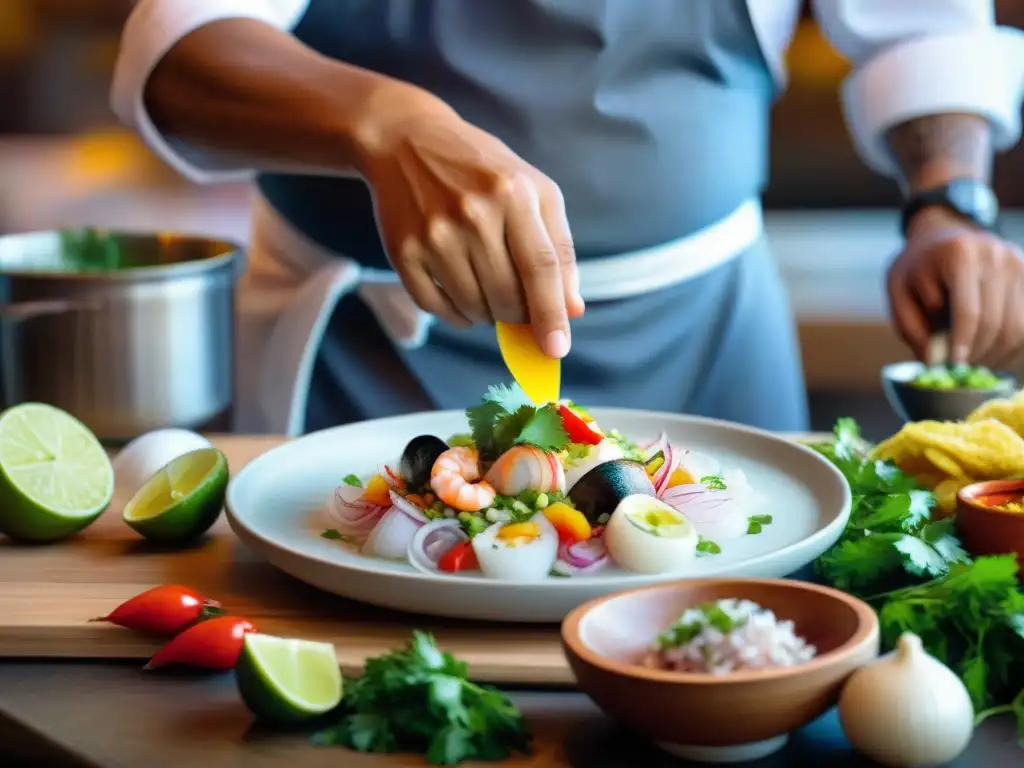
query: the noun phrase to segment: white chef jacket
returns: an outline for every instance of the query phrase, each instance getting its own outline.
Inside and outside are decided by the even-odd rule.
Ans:
[[[997,151],[1016,144],[1021,132],[1020,104],[1024,87],[1024,32],[995,25],[992,0],[811,0],[814,13],[834,47],[853,62],[853,70],[842,86],[843,108],[854,144],[863,160],[876,171],[893,176],[896,171],[884,140],[889,129],[912,118],[944,113],[970,113],[987,118]],[[297,433],[300,429],[308,379],[323,330],[338,298],[357,290],[397,343],[415,346],[424,341],[430,318],[418,311],[392,274],[366,269],[314,245],[262,200],[257,198],[250,251],[249,291],[242,298],[243,325],[255,326],[263,350],[259,372],[242,372],[242,381],[260,390],[237,405],[243,428]],[[235,155],[223,154],[161,134],[146,112],[143,95],[149,75],[167,51],[180,39],[205,24],[228,18],[255,18],[286,31],[296,27],[310,0],[138,0],[124,32],[111,93],[113,110],[169,164],[191,180],[201,183],[246,179],[256,173]],[[715,267],[747,248],[762,234],[759,201],[749,201],[717,224],[679,241],[636,253],[581,264],[581,290],[586,300],[621,298],[679,282]],[[746,0],[751,20],[766,61],[780,87],[786,83],[784,56],[795,31],[802,0]],[[241,328],[241,348],[250,347],[252,331]]]

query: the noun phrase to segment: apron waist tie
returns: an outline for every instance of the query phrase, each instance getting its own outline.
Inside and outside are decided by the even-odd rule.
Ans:
[[[253,231],[249,255],[249,270],[241,285],[237,371],[239,379],[236,408],[239,429],[297,436],[303,431],[308,390],[316,357],[330,318],[341,298],[354,291],[366,303],[390,339],[403,348],[418,348],[426,342],[433,317],[419,309],[391,270],[368,269],[307,239],[260,197],[254,201]],[[580,288],[585,301],[619,300],[667,288],[719,267],[753,245],[762,234],[763,218],[759,200],[746,201],[725,218],[683,239],[617,256],[585,261],[579,264]]]

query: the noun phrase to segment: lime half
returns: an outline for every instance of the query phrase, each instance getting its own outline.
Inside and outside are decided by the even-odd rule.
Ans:
[[[317,717],[332,710],[340,703],[343,693],[342,677],[333,645],[329,643],[280,638],[262,634],[250,633],[245,635],[243,649],[236,667],[236,678],[240,694],[247,707],[258,717],[273,722],[297,722]]]
[[[221,452],[214,448],[202,448],[182,455],[168,463],[151,478],[145,484],[126,505],[123,512],[123,520],[144,537],[153,541],[169,544],[185,543],[202,535],[214,524],[221,512],[228,483],[229,475],[227,460]]]
[[[83,529],[97,518],[109,504],[114,491],[114,475],[110,460],[102,446],[88,428],[72,416],[53,406],[35,403],[25,403],[7,409],[0,416],[0,531],[16,539],[40,542],[57,540]]]

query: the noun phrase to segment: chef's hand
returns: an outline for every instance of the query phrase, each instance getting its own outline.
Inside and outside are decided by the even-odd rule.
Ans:
[[[973,226],[951,212],[937,207],[923,210],[912,221],[905,248],[892,263],[886,279],[891,310],[897,330],[919,359],[926,360],[930,333],[944,329],[935,327],[936,318],[948,316],[950,324],[950,362],[1003,366],[1024,350],[1024,256],[1018,246]]]
[[[435,97],[411,86],[396,84],[373,96],[360,136],[363,157],[360,170],[374,194],[379,226],[393,266],[409,293],[422,309],[459,326],[488,322],[531,323],[538,341],[549,356],[562,357],[570,350],[569,318],[581,315],[585,309],[579,292],[575,253],[561,192],[556,184],[495,138],[461,119],[454,111]]]

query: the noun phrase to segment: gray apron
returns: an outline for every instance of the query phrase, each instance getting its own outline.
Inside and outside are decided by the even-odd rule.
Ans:
[[[562,188],[580,261],[626,253],[680,238],[718,221],[745,200],[758,195],[766,183],[768,120],[775,87],[742,0],[313,0],[293,34],[321,53],[420,85],[451,104],[465,119],[499,137],[521,156],[551,177]],[[635,298],[589,304],[585,316],[573,324],[573,350],[563,364],[563,396],[588,403],[711,415],[776,430],[805,430],[807,411],[793,319],[777,269],[764,241],[701,277]],[[421,349],[396,348],[357,295],[343,298],[330,320],[315,363],[306,408],[306,430],[411,411],[464,407],[476,401],[489,384],[508,379],[491,328],[460,330],[437,322]],[[314,243],[374,269],[388,266],[375,223],[371,195],[362,180],[265,174],[258,181],[261,192],[274,210]]]

